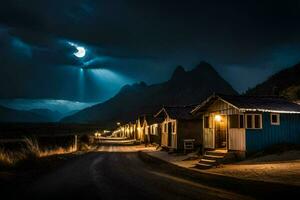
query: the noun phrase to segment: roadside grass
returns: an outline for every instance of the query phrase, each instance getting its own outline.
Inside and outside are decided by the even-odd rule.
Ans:
[[[77,150],[74,144],[70,145],[66,147],[61,147],[59,146],[52,148],[41,147],[38,143],[36,139],[32,138],[25,138],[24,141],[24,147],[18,150],[13,151],[9,151],[2,148],[0,150],[0,169],[2,168],[6,169],[19,167],[23,165],[27,165],[27,164],[36,162],[39,158],[46,157],[54,155],[66,154],[71,153],[77,151]]]

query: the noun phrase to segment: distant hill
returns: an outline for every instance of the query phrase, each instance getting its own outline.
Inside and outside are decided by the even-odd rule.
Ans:
[[[47,122],[47,119],[44,117],[40,115],[33,112],[27,111],[18,110],[12,109],[2,106],[0,106],[0,122]]]
[[[246,92],[247,95],[276,95],[283,96],[289,99],[294,100],[299,100],[300,98],[300,63],[288,68],[283,70],[273,75],[264,82],[251,89]]]
[[[61,119],[64,115],[61,113],[57,111],[53,111],[49,109],[30,109],[32,110],[28,110],[32,113],[34,113],[38,115],[43,117],[48,122],[57,122],[61,120]]]
[[[96,123],[109,126],[114,124],[118,121],[127,121],[135,119],[140,114],[156,112],[163,105],[186,105],[197,104],[203,100],[214,92],[228,94],[238,94],[216,71],[211,65],[205,62],[201,62],[197,67],[190,71],[185,71],[183,67],[180,66],[176,68],[170,80],[162,83],[161,84],[147,85],[143,82],[131,85],[124,86],[117,95],[107,101],[82,110],[73,115],[67,117],[62,120],[63,122]]]

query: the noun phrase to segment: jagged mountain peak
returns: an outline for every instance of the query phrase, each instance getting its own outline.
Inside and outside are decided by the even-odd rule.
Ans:
[[[190,105],[199,103],[202,101],[214,92],[229,94],[237,94],[237,92],[215,71],[211,65],[205,62],[201,62],[196,68],[190,71],[185,71],[182,66],[178,66],[173,73],[171,79],[165,82],[148,86],[143,82],[136,84],[124,86],[118,94],[111,99],[105,102],[80,111],[74,115],[71,116],[64,119],[63,122],[98,123],[110,129],[110,126],[114,126],[116,121],[128,121],[136,119],[136,117],[142,114],[149,113],[154,114],[163,105]]]
[[[202,61],[191,71],[196,72],[216,72],[216,71],[213,66],[209,63],[205,61]]]
[[[183,76],[186,72],[184,68],[180,65],[176,67],[172,75],[172,78],[170,79],[177,79]]]
[[[142,89],[148,86],[147,85],[145,82],[141,81],[142,82],[131,84],[133,85],[127,84],[125,85],[121,88],[120,93],[122,93],[130,91]]]

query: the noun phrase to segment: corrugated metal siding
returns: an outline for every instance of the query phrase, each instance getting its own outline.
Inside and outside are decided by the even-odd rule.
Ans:
[[[244,151],[246,150],[245,135],[245,129],[234,128],[230,128],[229,131],[229,150],[237,150]]]
[[[280,114],[280,125],[271,125],[270,120],[270,113],[263,113],[262,115],[263,117],[262,122],[263,129],[246,129],[246,148],[247,152],[253,152],[262,150],[270,146],[275,144],[286,143],[291,143],[300,144],[300,114]]]

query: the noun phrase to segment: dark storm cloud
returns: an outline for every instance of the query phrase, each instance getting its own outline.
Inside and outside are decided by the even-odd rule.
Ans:
[[[300,4],[299,0],[281,1],[218,1],[214,0],[206,1],[176,1],[166,0],[162,1],[154,0],[149,1],[129,0],[101,0],[97,1],[83,0],[76,1],[66,0],[38,1],[11,0],[3,3],[0,8],[0,36],[1,70],[0,91],[2,97],[41,98],[55,98],[90,101],[104,100],[117,91],[117,84],[112,89],[102,81],[100,87],[87,78],[83,95],[78,91],[79,77],[77,68],[86,65],[99,66],[129,77],[133,80],[144,80],[151,83],[167,79],[175,66],[181,64],[190,68],[202,60],[206,60],[215,65],[218,71],[240,91],[261,81],[276,71],[282,68],[300,61],[300,25]],[[83,59],[76,58],[73,54],[76,50],[75,46],[70,46],[67,42],[73,42],[86,48],[87,56]],[[13,80],[9,86],[4,83]],[[247,72],[254,75],[247,77]]]

